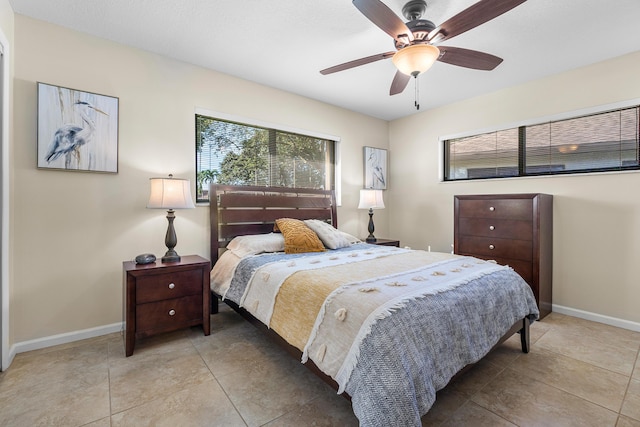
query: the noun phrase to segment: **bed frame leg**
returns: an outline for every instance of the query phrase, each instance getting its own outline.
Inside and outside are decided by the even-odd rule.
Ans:
[[[523,353],[529,353],[530,345],[530,323],[529,319],[525,318],[523,320],[523,327],[519,332],[521,340],[521,347]]]
[[[217,314],[219,311],[219,299],[217,295],[215,293],[211,292],[211,296],[210,300],[211,304],[210,310],[210,314]]]

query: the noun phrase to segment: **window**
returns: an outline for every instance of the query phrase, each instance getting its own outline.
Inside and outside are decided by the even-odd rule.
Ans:
[[[269,128],[228,121],[196,114],[196,176],[197,202],[208,202],[208,188],[210,183],[224,184],[312,188],[317,189],[335,189],[335,157],[336,141]]]
[[[574,173],[631,170],[640,170],[639,155],[640,142],[639,137],[640,132],[639,105],[614,110],[492,132],[476,135],[444,140],[444,159],[445,181],[521,176],[549,175]]]

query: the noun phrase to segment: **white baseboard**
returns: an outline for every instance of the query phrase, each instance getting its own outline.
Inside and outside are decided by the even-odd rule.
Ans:
[[[57,345],[69,343],[81,340],[100,336],[122,331],[124,326],[124,322],[120,322],[112,324],[76,331],[56,335],[17,343],[12,346],[10,352],[10,360],[13,360],[16,354],[20,353],[49,347]]]
[[[554,304],[552,306],[552,311],[558,313],[601,323],[613,326],[638,332],[640,332],[640,323],[617,318],[572,308]]]

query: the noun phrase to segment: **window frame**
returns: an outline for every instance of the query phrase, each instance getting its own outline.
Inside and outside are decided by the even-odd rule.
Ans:
[[[341,206],[341,157],[340,153],[341,143],[341,138],[337,136],[315,131],[297,128],[285,125],[272,123],[256,119],[200,108],[195,108],[194,115],[194,132],[192,141],[195,143],[197,137],[196,116],[206,116],[218,120],[232,122],[239,124],[274,130],[289,133],[297,134],[309,137],[334,141],[334,165],[333,170],[336,201],[337,206]],[[194,161],[195,163],[194,174],[197,178],[197,153],[194,147]],[[200,200],[195,204],[205,206],[209,205],[209,201]]]
[[[631,108],[640,108],[640,98],[633,99],[576,110],[514,122],[500,126],[484,128],[450,135],[439,136],[439,181],[444,183],[457,182],[469,182],[502,179],[545,177],[600,174],[607,173],[619,173],[640,172],[640,165],[617,168],[597,168],[585,170],[574,170],[558,172],[540,173],[524,173],[524,157],[519,154],[526,152],[526,147],[519,146],[518,163],[519,174],[515,176],[502,176],[492,177],[470,178],[446,179],[446,173],[449,160],[449,154],[447,148],[447,141],[462,138],[502,131],[515,128],[520,129],[546,123],[573,119]]]

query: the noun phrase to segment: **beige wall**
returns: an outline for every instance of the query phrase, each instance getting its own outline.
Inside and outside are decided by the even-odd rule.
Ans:
[[[394,183],[388,202],[391,218],[390,235],[413,247],[450,251],[453,233],[453,195],[458,194],[481,194],[531,192],[554,194],[554,275],[553,303],[564,307],[633,322],[640,323],[638,264],[640,257],[640,198],[637,193],[640,186],[640,172],[508,179],[484,181],[445,183],[439,182],[439,137],[512,124],[536,118],[640,98],[640,52],[425,112],[392,122],[390,126],[390,182]]]
[[[8,0],[0,0],[0,27],[5,35],[9,40],[11,42],[13,38],[14,14]]]
[[[14,194],[12,231],[15,235],[10,326],[14,343],[116,323],[122,320],[121,262],[143,252],[164,253],[165,212],[146,209],[149,177],[172,174],[194,180],[194,111],[201,108],[284,126],[341,137],[343,206],[339,210],[340,229],[357,235],[366,236],[366,212],[357,210],[358,191],[362,186],[363,144],[386,148],[388,143],[388,123],[294,95],[86,35],[16,14],[15,21],[15,83]],[[36,81],[119,97],[119,173],[114,175],[36,170]],[[208,255],[208,206],[200,206],[195,209],[178,211],[175,222],[179,253]],[[384,235],[387,227],[386,211],[376,216],[376,225]]]

